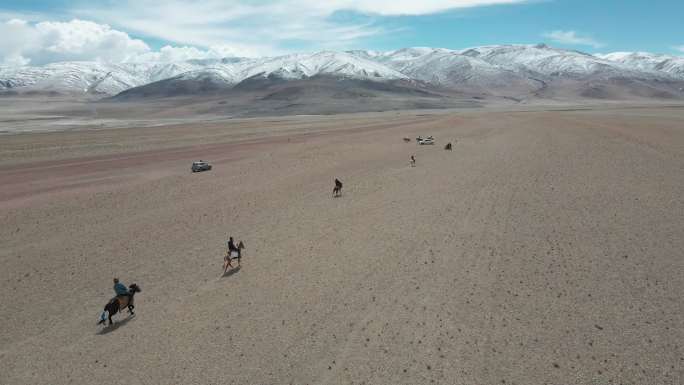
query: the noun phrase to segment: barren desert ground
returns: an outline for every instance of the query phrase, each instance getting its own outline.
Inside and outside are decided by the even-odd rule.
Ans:
[[[586,108],[479,109],[417,112],[413,111],[175,123],[165,126],[0,135],[0,286],[5,302],[0,309],[0,384],[520,384],[593,384],[680,385],[684,380],[684,106],[622,106]],[[95,326],[104,305],[112,296],[112,277],[141,285],[134,318],[120,313],[113,328]],[[246,244],[242,267],[222,277],[222,259],[228,233]],[[191,160],[212,161],[211,172],[190,173]],[[401,138],[434,135],[435,146],[419,146]],[[330,197],[335,177],[344,181],[342,197]],[[409,167],[409,155],[416,155],[417,167]],[[451,140],[453,152],[442,149]]]

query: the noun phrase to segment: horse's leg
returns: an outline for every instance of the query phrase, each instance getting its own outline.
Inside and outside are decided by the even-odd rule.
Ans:
[[[98,325],[102,324],[106,321],[105,312],[107,311],[105,307],[100,317],[100,319],[97,324]]]
[[[109,311],[109,325],[111,326],[113,323],[112,317],[118,312],[120,311],[119,305],[120,307],[120,303],[118,300],[116,303],[111,305]]]
[[[130,315],[134,315],[133,308],[134,310],[134,306],[133,305],[129,305],[128,308],[128,310]]]

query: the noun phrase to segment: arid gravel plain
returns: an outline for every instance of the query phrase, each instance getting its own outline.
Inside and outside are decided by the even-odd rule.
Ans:
[[[0,309],[0,384],[546,384],[680,385],[684,379],[684,106],[631,106],[620,104],[573,108],[518,107],[170,122],[162,126],[88,127],[66,131],[0,135],[0,286],[5,302]],[[114,327],[96,327],[98,315],[113,294],[112,277],[140,285],[135,316],[117,315]],[[221,275],[227,234],[246,244],[241,268]],[[215,165],[210,172],[190,173],[190,163],[201,158]],[[434,147],[401,140],[419,135],[436,137]],[[345,183],[341,198],[331,197],[334,177]],[[409,155],[416,155],[417,167],[409,167]],[[454,151],[442,149],[450,141]]]

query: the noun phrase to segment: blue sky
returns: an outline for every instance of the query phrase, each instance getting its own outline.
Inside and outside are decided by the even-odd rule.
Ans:
[[[669,0],[655,1],[660,4],[654,7],[654,2],[630,0],[556,0],[524,3],[515,5],[504,5],[453,11],[440,14],[412,17],[389,18],[383,22],[396,26],[403,25],[410,29],[400,38],[379,39],[378,44],[386,44],[388,48],[400,45],[417,45],[440,46],[448,48],[463,48],[472,46],[492,44],[545,42],[557,46],[592,52],[621,51],[645,51],[661,53],[674,53],[674,47],[684,44],[684,0]],[[599,46],[558,41],[545,37],[549,32],[558,31],[575,31],[577,35],[595,40]]]
[[[0,34],[12,36],[7,43],[0,41],[0,55],[4,55],[4,61],[36,64],[63,59],[88,59],[89,55],[119,60],[142,54],[164,54],[170,57],[181,55],[223,55],[254,56],[326,49],[363,49],[388,50],[414,46],[426,46],[458,49],[487,44],[531,44],[543,42],[553,46],[590,52],[639,51],[684,55],[684,0],[641,1],[625,0],[429,0],[416,1],[312,0],[133,0],[71,1],[1,0],[0,9]],[[73,23],[75,19],[92,24]],[[110,52],[114,46],[118,52]]]

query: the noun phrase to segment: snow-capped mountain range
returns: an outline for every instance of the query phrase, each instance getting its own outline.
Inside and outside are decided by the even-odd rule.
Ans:
[[[409,48],[386,52],[370,51],[322,52],[259,58],[234,58],[193,60],[171,63],[131,63],[111,64],[96,62],[65,62],[36,67],[0,67],[0,91],[25,92],[29,91],[110,96],[137,87],[164,80],[179,81],[199,80],[232,87],[247,79],[258,77],[298,80],[319,76],[327,76],[385,82],[399,80],[414,80],[442,88],[502,95],[517,95],[535,93],[551,82],[558,81],[590,82],[628,80],[634,88],[645,82],[673,83],[672,92],[684,92],[684,58],[680,57],[645,53],[613,53],[601,55],[592,55],[576,51],[559,49],[541,45],[507,45],[487,46],[461,50],[437,48]]]

